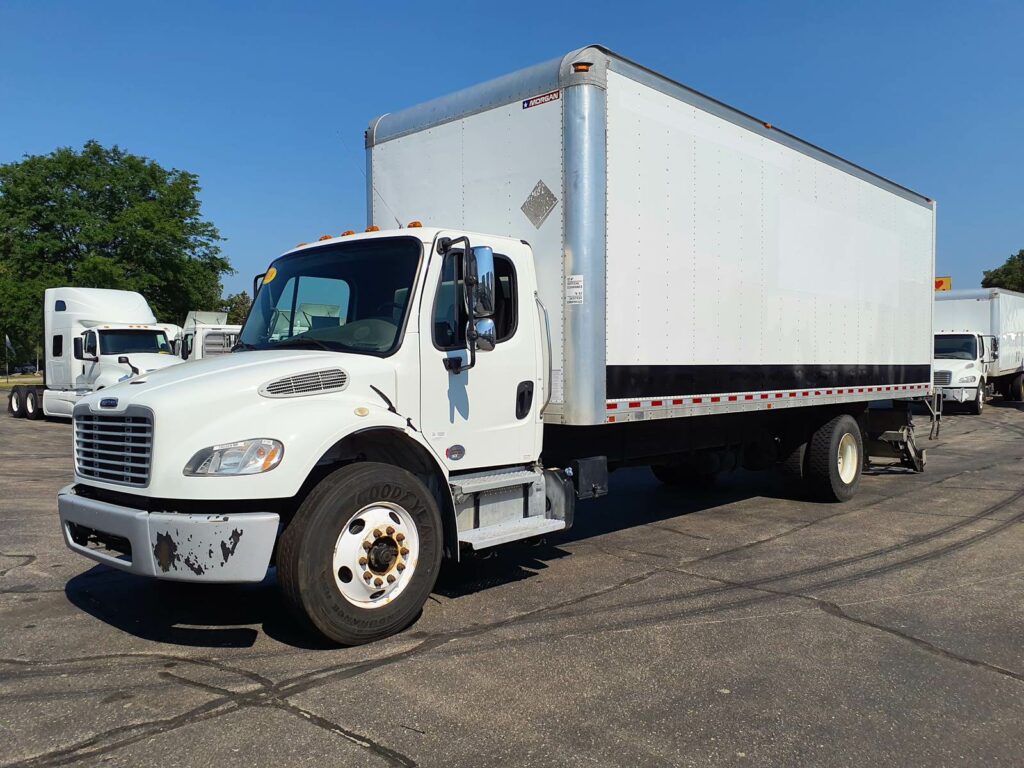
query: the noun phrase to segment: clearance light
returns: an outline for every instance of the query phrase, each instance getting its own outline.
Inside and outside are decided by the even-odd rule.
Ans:
[[[592,62],[577,62],[572,65],[574,73],[584,73],[589,72],[592,66]]]
[[[423,226],[421,221],[415,220],[408,223],[407,226],[409,228],[420,228]]]
[[[367,227],[365,231],[368,232],[375,232],[380,231],[380,227],[376,225],[372,225]]]
[[[354,230],[347,230],[340,234],[341,238],[342,237],[353,235],[355,234]]]
[[[324,234],[318,238],[318,241],[322,242],[323,241],[333,239],[333,236],[326,234]]]
[[[300,242],[295,246],[296,248],[304,246],[308,244],[304,242]]]

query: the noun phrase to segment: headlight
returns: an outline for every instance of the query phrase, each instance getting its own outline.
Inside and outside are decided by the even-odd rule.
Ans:
[[[283,456],[283,443],[272,439],[258,438],[209,447],[197,452],[184,467],[183,473],[188,476],[226,476],[255,474],[270,471],[279,464]]]
[[[961,384],[972,383],[977,380],[977,376],[972,375],[968,376],[963,376],[958,379],[958,383]]]

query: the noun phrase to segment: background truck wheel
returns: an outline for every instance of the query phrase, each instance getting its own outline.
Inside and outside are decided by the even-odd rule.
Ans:
[[[1017,402],[1024,401],[1024,374],[1016,374],[1010,381],[1008,387],[1008,400]]]
[[[978,386],[975,399],[971,402],[967,404],[967,409],[969,414],[979,415],[982,413],[984,406],[984,385],[983,383]]]
[[[22,386],[15,386],[11,391],[9,398],[9,411],[12,416],[19,419],[25,415],[24,404],[24,392]]]
[[[848,415],[841,415],[834,418],[814,432],[808,444],[806,460],[806,477],[813,493],[821,500],[843,502],[853,497],[860,482],[863,459],[863,441],[860,428],[855,419]]]
[[[40,420],[43,416],[42,405],[40,401],[41,399],[37,390],[33,387],[26,387],[23,391],[23,406],[26,418],[33,420]]]
[[[687,465],[651,465],[652,472],[659,481],[669,486],[694,490],[709,489],[715,485],[716,479],[716,472],[701,472]]]
[[[357,645],[387,637],[409,626],[418,615],[436,581],[442,554],[442,524],[437,504],[428,489],[411,473],[391,465],[367,462],[345,466],[323,479],[304,501],[282,535],[278,553],[278,581],[291,606],[325,636],[343,645]]]

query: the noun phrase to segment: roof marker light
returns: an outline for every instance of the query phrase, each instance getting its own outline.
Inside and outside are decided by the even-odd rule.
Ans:
[[[366,228],[365,232],[376,232],[380,231],[380,227],[376,225],[371,225]]]
[[[421,221],[415,220],[408,223],[407,226],[409,228],[420,228],[423,226]]]
[[[296,248],[304,246],[308,244],[304,242],[300,242],[295,246]]]
[[[354,230],[347,230],[340,234],[341,238],[342,237],[353,235],[355,234]]]
[[[589,72],[593,64],[590,62],[583,61],[581,62],[577,62],[572,65],[574,73],[584,73]]]
[[[333,236],[326,234],[324,234],[318,238],[318,241],[322,242],[323,241],[333,239]]]

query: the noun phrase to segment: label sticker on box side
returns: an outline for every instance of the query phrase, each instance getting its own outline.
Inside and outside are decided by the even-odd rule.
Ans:
[[[582,305],[584,302],[584,275],[575,274],[566,276],[565,293],[565,305]]]

